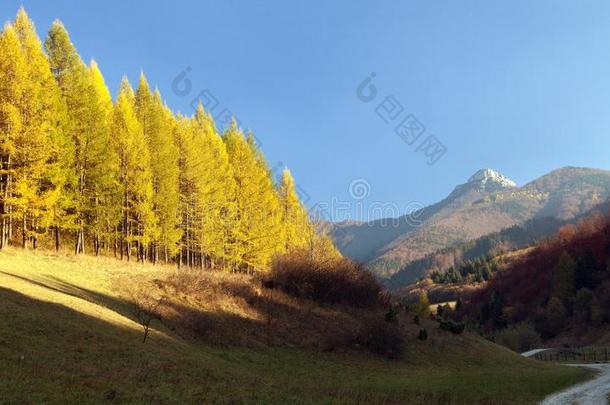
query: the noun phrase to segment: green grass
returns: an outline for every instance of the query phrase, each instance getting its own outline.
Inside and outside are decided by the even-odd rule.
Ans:
[[[9,250],[0,253],[0,403],[203,403],[465,403],[535,403],[549,393],[586,379],[590,374],[580,369],[553,365],[522,358],[507,350],[472,336],[441,335],[426,342],[409,340],[405,359],[391,361],[361,353],[330,353],[286,347],[214,347],[185,340],[158,324],[146,344],[141,344],[141,328],[129,318],[125,305],[113,289],[113,280],[141,275],[156,277],[171,269],[121,263],[111,259],[79,258]]]

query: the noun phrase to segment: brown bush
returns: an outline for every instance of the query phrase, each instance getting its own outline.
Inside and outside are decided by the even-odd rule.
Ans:
[[[154,302],[154,310],[143,314],[154,314],[164,326],[186,338],[221,347],[232,346],[260,347],[273,346],[299,347],[327,351],[367,351],[388,357],[399,357],[406,334],[399,318],[405,314],[388,292],[380,293],[381,289],[372,277],[351,262],[340,260],[332,263],[318,264],[310,266],[318,272],[314,276],[296,271],[281,279],[283,284],[279,284],[275,272],[269,277],[242,274],[187,270],[169,272],[161,278],[143,280],[135,284],[151,297],[163,297],[162,301]],[[275,288],[267,288],[262,283],[273,284]],[[134,302],[130,294],[125,297]],[[324,283],[328,285],[327,289],[322,289]],[[325,305],[329,302],[340,305]],[[320,296],[324,300],[313,300]]]
[[[404,350],[405,339],[398,325],[393,322],[388,322],[382,319],[376,318],[365,320],[357,339],[357,343],[373,353],[391,358],[398,358],[403,354]]]
[[[271,272],[263,280],[265,287],[280,289],[290,295],[323,303],[348,305],[354,307],[363,308],[372,307],[380,304],[382,289],[372,275],[365,270],[362,266],[344,258],[339,258],[322,261],[314,259],[307,251],[299,251],[278,257],[273,262]]]

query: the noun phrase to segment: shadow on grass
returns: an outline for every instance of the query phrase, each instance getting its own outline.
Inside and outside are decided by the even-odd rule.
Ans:
[[[322,305],[302,299],[297,299],[275,289],[263,288],[253,280],[231,279],[219,279],[213,274],[197,274],[185,284],[176,283],[169,279],[144,280],[140,283],[132,279],[116,286],[118,296],[113,296],[75,285],[53,276],[27,277],[0,271],[0,273],[56,292],[78,298],[109,309],[138,323],[139,307],[132,301],[138,301],[138,293],[164,295],[163,303],[154,309],[161,323],[170,330],[178,333],[181,337],[219,347],[241,346],[246,347],[296,347],[326,351],[368,351],[363,344],[363,336],[373,323],[383,319],[384,313],[378,309],[358,309],[337,305]],[[152,328],[157,329],[154,320]],[[129,293],[137,291],[135,295]]]
[[[178,345],[155,336],[145,344],[141,343],[141,333],[79,312],[60,304],[40,301],[0,286],[0,403],[102,403],[106,401],[121,403],[335,403],[534,403],[548,393],[578,380],[577,375],[563,375],[536,370],[530,383],[523,378],[515,378],[513,369],[494,368],[488,376],[485,369],[471,369],[466,374],[450,373],[438,374],[439,370],[423,368],[421,376],[400,363],[373,362],[363,357],[312,357],[310,352],[300,356],[297,351],[288,351],[276,358],[275,351],[261,351],[262,355],[244,356],[238,351],[205,351],[194,345]],[[221,321],[244,329],[233,329],[234,334],[246,333],[256,328],[262,330],[259,320],[246,320],[220,312],[212,316],[204,311],[195,311],[207,328]],[[298,316],[301,311],[286,304],[277,308],[287,311],[284,317]],[[176,304],[175,311],[185,311],[184,305]],[[467,387],[461,379],[466,377],[471,379]],[[265,305],[266,301],[262,300],[254,305]],[[72,293],[84,294],[80,289]],[[287,328],[287,333],[298,332]],[[461,388],[454,393],[452,387]]]
[[[281,346],[311,348],[325,350],[335,350],[351,348],[362,324],[370,316],[382,316],[370,311],[357,310],[335,306],[322,307],[311,302],[296,299],[282,292],[272,289],[260,288],[253,282],[249,283],[230,281],[213,282],[203,279],[189,286],[190,290],[184,291],[168,280],[163,286],[169,296],[174,297],[164,304],[163,320],[167,326],[190,338],[199,339],[209,344],[224,346]],[[182,299],[186,295],[188,299]]]
[[[161,281],[167,299],[159,309],[162,324],[183,337],[197,340],[220,347],[237,346],[253,347],[274,346],[297,346],[330,350],[343,345],[357,332],[358,323],[344,312],[328,309],[322,310],[314,308],[274,290],[264,290],[264,294],[260,294],[249,284],[226,281],[213,286],[221,290],[209,295],[194,297],[212,306],[194,307],[173,296],[181,296],[177,292],[166,288],[171,285],[165,281]],[[65,281],[53,276],[47,276],[36,279],[6,272],[0,270],[0,274],[15,278],[55,292],[68,295],[109,309],[137,322],[134,312],[134,304],[127,298],[116,297],[88,289]],[[216,302],[230,303],[234,307],[239,305],[239,313],[226,311],[216,305]],[[151,283],[151,288],[156,288],[160,286]]]
[[[106,401],[157,403],[166,403],[179,400],[185,387],[204,386],[219,382],[219,376],[212,376],[205,363],[186,355],[158,337],[153,337],[145,344],[141,343],[141,332],[87,315],[60,304],[40,301],[9,289],[0,287],[0,403],[102,403]],[[190,401],[206,401],[206,395],[203,389],[201,396],[190,396]],[[168,380],[182,382],[175,386],[166,384]]]
[[[338,384],[328,377],[322,381],[316,368],[318,364],[301,355],[274,357],[273,352],[263,352],[254,355],[254,361],[238,352],[223,351],[212,355],[205,354],[193,346],[185,350],[157,340],[142,345],[138,332],[81,313],[63,305],[36,300],[12,290],[0,287],[0,403],[275,403],[336,402],[404,403],[407,398],[402,393],[385,392],[353,386],[345,378]],[[310,372],[301,373],[303,367]]]
[[[56,292],[85,300],[92,303],[112,310],[133,320],[133,316],[130,313],[130,303],[115,297],[88,289],[65,281],[53,276],[46,276],[39,279],[35,279],[21,276],[14,274],[5,272],[0,270],[0,273]]]

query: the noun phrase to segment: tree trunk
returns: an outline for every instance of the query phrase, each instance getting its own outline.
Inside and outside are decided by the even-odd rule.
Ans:
[[[82,252],[82,248],[81,243],[82,239],[81,236],[82,230],[80,227],[80,220],[77,221],[79,227],[77,231],[75,243],[75,255],[78,255]]]
[[[4,189],[3,191],[4,199],[2,209],[2,230],[1,241],[2,247],[7,247],[12,236],[12,207],[6,203],[7,199],[11,196],[11,188],[12,178],[10,173],[11,167],[11,156],[10,154],[7,156],[6,167],[7,172],[5,176],[5,180],[3,185]]]
[[[100,238],[98,233],[96,233],[94,237],[94,243],[95,255],[98,256],[99,256],[100,252]]]
[[[23,213],[22,224],[22,247],[23,249],[27,249],[27,230],[26,215],[27,214]]]
[[[1,229],[0,230],[0,249],[2,249],[6,246],[5,241],[5,240],[6,220],[3,215],[2,219],[0,222]]]
[[[113,245],[114,251],[114,257],[117,258],[117,239],[118,231],[115,226],[115,232],[113,240],[114,241]],[[122,253],[121,255],[121,260],[122,258]]]
[[[54,231],[55,249],[56,252],[59,252],[60,246],[60,245],[59,226],[55,226]]]
[[[84,229],[81,229],[81,254],[85,254],[86,252],[86,247],[84,233]]]
[[[12,184],[12,177],[10,171],[12,166],[11,159],[11,155],[9,155],[7,159],[7,170],[9,171],[7,174],[7,180],[5,196],[8,198],[12,196],[12,190],[11,192]],[[7,208],[8,215],[8,227],[7,232],[5,236],[6,237],[6,241],[5,245],[8,245],[12,237],[12,233],[13,221],[12,215],[13,207],[9,205]]]

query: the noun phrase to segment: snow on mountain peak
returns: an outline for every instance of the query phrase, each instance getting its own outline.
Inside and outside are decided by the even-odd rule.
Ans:
[[[489,169],[480,169],[469,178],[468,183],[475,183],[482,187],[486,187],[491,185],[495,185],[508,188],[511,187],[517,187],[516,183],[495,170]]]

